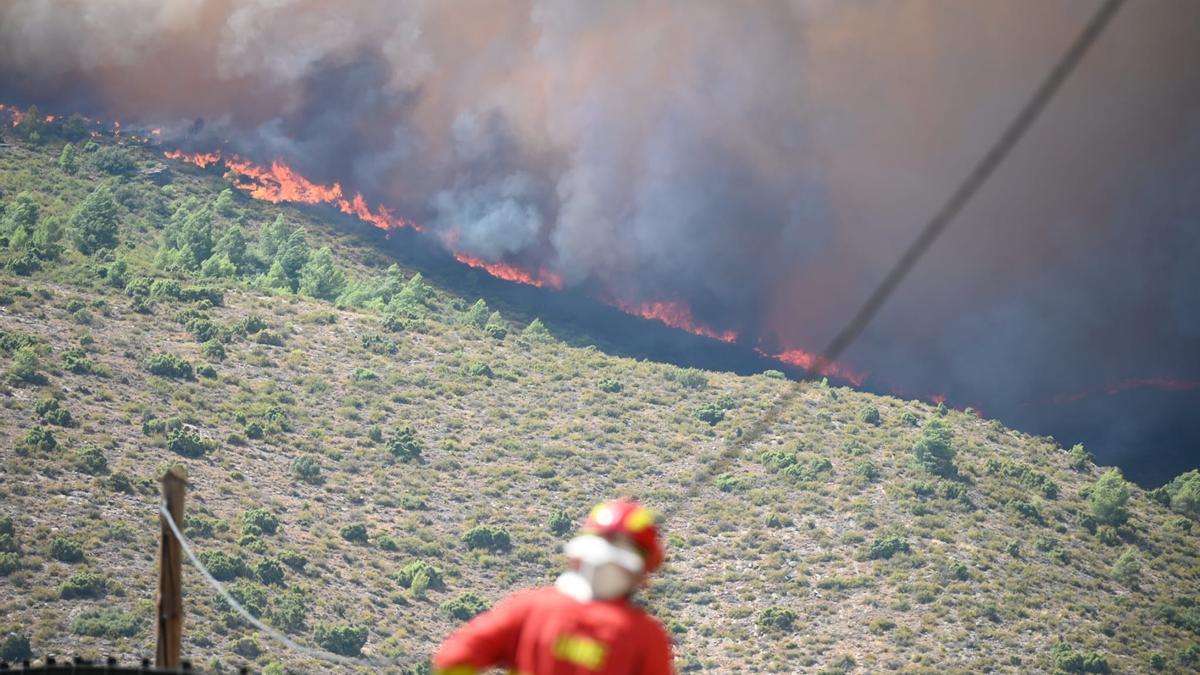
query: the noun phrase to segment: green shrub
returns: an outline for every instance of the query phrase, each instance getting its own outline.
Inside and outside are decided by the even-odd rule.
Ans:
[[[305,555],[292,549],[284,549],[278,556],[280,562],[297,571],[302,571],[309,560]]]
[[[511,548],[511,538],[508,532],[503,528],[490,526],[477,526],[467,531],[463,536],[463,540],[469,550],[484,549],[496,552],[508,552]]]
[[[21,446],[28,450],[50,451],[56,449],[58,445],[57,441],[52,432],[44,427],[38,426],[28,430],[22,439]]]
[[[960,581],[967,581],[970,577],[969,570],[965,564],[957,561],[952,561],[947,567],[947,575],[952,579]]]
[[[192,364],[183,358],[167,353],[161,353],[150,357],[144,364],[147,371],[154,375],[171,378],[189,380],[194,379],[193,368]]]
[[[368,638],[368,629],[364,626],[356,626],[344,623],[333,625],[319,624],[314,631],[314,639],[322,648],[339,655],[354,657],[359,655]]]
[[[1008,508],[1014,511],[1024,518],[1040,525],[1045,525],[1045,521],[1038,506],[1036,504],[1017,499],[1012,499],[1007,503]]]
[[[305,482],[312,484],[318,484],[321,480],[321,464],[318,457],[310,453],[305,453],[294,458],[289,465],[290,470],[293,476]]]
[[[202,344],[200,350],[202,355],[206,358],[215,361],[222,361],[227,357],[227,353],[224,344],[217,339],[209,339]]]
[[[1161,604],[1154,609],[1154,618],[1191,632],[1200,636],[1200,601],[1190,596],[1181,595],[1175,597],[1168,603]]]
[[[952,434],[948,426],[939,419],[932,419],[927,422],[922,431],[922,438],[912,447],[912,452],[915,462],[919,468],[936,475],[947,477],[957,476],[957,470],[954,463],[955,451],[952,446]]]
[[[31,346],[24,346],[15,350],[9,370],[8,375],[13,382],[23,382],[33,384],[43,384],[48,380],[40,371],[42,366],[36,349]]]
[[[208,449],[207,444],[194,432],[184,429],[175,429],[168,432],[166,444],[167,450],[186,457],[196,458],[205,454]]]
[[[254,336],[254,340],[257,344],[280,347],[284,345],[284,338],[282,334],[278,332],[264,329],[260,331]]]
[[[1131,588],[1135,588],[1140,580],[1141,566],[1136,554],[1136,549],[1132,547],[1128,547],[1118,557],[1114,563],[1112,570],[1112,575],[1115,580],[1124,585]]]
[[[363,348],[376,354],[391,355],[398,353],[399,349],[399,345],[393,340],[382,335],[375,334],[363,335],[360,339]]]
[[[218,375],[217,372],[213,366],[209,364],[202,364],[197,366],[195,371],[197,376],[209,379],[216,379]]]
[[[137,616],[112,608],[97,608],[82,612],[71,625],[71,631],[77,635],[115,639],[123,637],[131,637],[137,634],[141,626],[141,619]]]
[[[63,599],[82,598],[96,598],[102,596],[106,590],[107,586],[106,580],[94,572],[86,571],[82,571],[72,574],[60,587],[60,595]]]
[[[240,656],[250,659],[256,658],[262,653],[261,645],[257,639],[253,636],[243,636],[233,641],[231,651]]]
[[[253,574],[262,584],[282,584],[284,579],[283,569],[277,560],[270,558],[265,558],[256,562],[253,567]]]
[[[1069,464],[1075,471],[1082,471],[1093,465],[1094,459],[1092,455],[1086,451],[1082,444],[1076,444],[1069,450]]]
[[[488,609],[488,604],[481,598],[473,593],[468,592],[445,602],[440,607],[441,611],[453,619],[462,622],[467,621]]]
[[[917,426],[919,423],[919,419],[913,412],[906,410],[901,414],[900,423],[906,426]]]
[[[494,372],[487,363],[472,363],[466,368],[465,372],[468,376],[490,378],[494,377]]]
[[[1124,523],[1127,519],[1129,514],[1125,507],[1130,495],[1130,489],[1119,469],[1113,468],[1103,474],[1091,488],[1088,498],[1089,510],[1099,523],[1116,526]]]
[[[541,343],[553,341],[553,337],[540,319],[536,318],[522,331],[521,338],[528,343]]]
[[[82,348],[71,348],[64,351],[63,356],[63,368],[68,371],[77,374],[90,374],[95,372],[95,365],[93,361]]]
[[[77,542],[60,536],[57,536],[51,539],[49,551],[50,557],[61,562],[72,563],[82,562],[84,558],[84,553],[81,545]]]
[[[16,663],[33,657],[29,636],[22,633],[11,632],[4,635],[0,640],[0,660],[12,663]]]
[[[790,633],[795,629],[795,625],[798,615],[794,610],[784,607],[772,606],[764,609],[760,612],[757,621],[759,627],[765,631],[770,632]]]
[[[1065,642],[1059,642],[1052,648],[1051,652],[1056,673],[1110,673],[1111,670],[1106,658],[1101,654],[1094,652],[1086,655],[1077,651]]]
[[[890,559],[897,553],[910,551],[910,547],[907,541],[903,536],[896,534],[890,534],[875,539],[871,544],[867,552],[868,559]]]
[[[411,426],[405,426],[394,432],[386,445],[387,451],[400,460],[407,462],[419,459],[422,449],[416,438],[415,431]]]
[[[372,370],[360,367],[353,368],[351,375],[351,379],[356,382],[377,381],[379,376]]]
[[[254,535],[267,534],[273,534],[277,533],[279,526],[279,520],[274,514],[267,510],[262,508],[253,508],[244,512],[241,517],[242,529],[243,534],[250,534]]]
[[[742,481],[738,478],[728,473],[724,473],[716,476],[716,485],[719,490],[723,492],[731,492],[739,490],[742,486]]]
[[[21,563],[19,554],[14,551],[4,551],[0,553],[0,577],[4,577],[9,575],[21,568]]]
[[[769,370],[764,370],[761,374],[767,378],[776,379],[786,379],[786,375],[782,371],[774,369],[767,369]]]
[[[708,403],[695,408],[691,414],[698,419],[709,424],[710,426],[714,426],[725,418],[725,410],[716,404]]]
[[[563,510],[557,510],[551,514],[548,523],[548,527],[551,533],[560,537],[566,534],[572,529],[574,522],[572,518]]]
[[[622,383],[612,378],[605,377],[598,381],[598,386],[600,390],[609,393],[618,393],[622,391],[623,387]]]
[[[393,574],[393,578],[401,587],[408,588],[420,577],[424,577],[426,587],[435,589],[442,588],[444,583],[442,573],[440,569],[423,561],[414,561]]]
[[[231,556],[223,551],[218,550],[198,553],[199,560],[215,579],[222,581],[230,581],[240,576],[245,576],[248,572],[245,560],[238,556]]]
[[[75,426],[75,422],[71,414],[67,409],[63,408],[59,399],[52,397],[44,397],[35,406],[36,413],[47,423],[63,427],[71,427]]]
[[[270,617],[273,625],[284,630],[295,631],[302,628],[307,617],[308,611],[306,598],[299,590],[290,589],[276,597],[270,612]]]
[[[369,542],[368,531],[365,525],[361,523],[355,523],[341,527],[339,531],[340,536],[347,541],[364,544]]]
[[[684,369],[673,367],[668,367],[664,374],[665,378],[669,381],[674,381],[686,389],[699,390],[706,388],[709,382],[708,377],[703,371],[695,368],[688,368]]]
[[[881,422],[881,417],[879,411],[875,406],[867,405],[860,410],[859,415],[859,419],[865,423],[873,425],[879,425]]]
[[[876,465],[871,460],[865,460],[854,467],[854,475],[858,476],[868,481],[873,482],[877,480],[880,474]]]
[[[234,325],[233,331],[248,336],[259,332],[267,328],[268,324],[262,317],[252,314],[242,319]]]

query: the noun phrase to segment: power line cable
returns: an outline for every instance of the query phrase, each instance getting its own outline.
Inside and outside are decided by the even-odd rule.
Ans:
[[[300,645],[281,632],[267,625],[254,616],[240,603],[229,592],[209,571],[196,556],[188,539],[183,535],[168,509],[165,501],[160,501],[159,508],[160,514],[179,543],[184,553],[206,581],[231,608],[251,626],[271,637],[290,649],[299,653],[322,660],[348,666],[365,667],[377,670],[382,667],[403,668],[414,664],[404,664],[397,661],[384,661],[368,658],[356,658],[344,656],[324,650],[316,649]]]
[[[809,381],[825,372],[861,334],[882,307],[911,271],[1022,139],[1109,24],[1125,0],[1106,0],[1099,8],[1013,120],[920,232],[851,318],[819,355],[807,374],[781,395],[770,408],[744,433],[729,441],[727,448],[709,468],[694,479],[683,499],[675,502],[675,508],[663,510],[664,517],[676,511],[679,505],[689,503],[713,476],[724,470],[741,454],[741,450],[760,438]]]

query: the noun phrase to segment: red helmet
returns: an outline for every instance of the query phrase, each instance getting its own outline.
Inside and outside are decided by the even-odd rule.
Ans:
[[[589,514],[582,528],[583,533],[601,536],[622,535],[627,536],[640,549],[645,561],[645,571],[652,572],[661,565],[665,557],[665,551],[654,522],[654,516],[650,510],[632,499],[617,499],[604,502],[595,506]]]

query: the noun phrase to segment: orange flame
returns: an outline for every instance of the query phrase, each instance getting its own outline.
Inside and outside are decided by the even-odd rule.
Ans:
[[[274,203],[330,204],[347,215],[354,216],[381,229],[386,230],[408,227],[420,231],[420,226],[395,215],[382,205],[372,210],[360,192],[347,199],[339,183],[325,185],[311,181],[280,160],[273,161],[270,167],[264,167],[236,156],[223,159],[220,152],[188,154],[178,150],[164,151],[164,156],[193,164],[202,168],[223,161],[235,187],[247,192],[253,198]]]
[[[562,278],[546,269],[539,269],[536,273],[532,274],[512,264],[503,261],[495,262],[489,262],[461,253],[453,253],[456,260],[471,267],[484,270],[490,275],[503,280],[539,287],[562,288]]]
[[[855,371],[837,362],[824,362],[818,355],[799,349],[788,349],[778,354],[770,355],[756,347],[756,351],[787,364],[805,369],[827,377],[834,377],[848,381],[860,387],[866,379],[867,374]]]
[[[164,151],[164,156],[170,159],[177,159],[197,166],[201,168],[205,168],[221,160],[221,156],[219,152],[205,153],[187,154],[177,150]]]
[[[729,330],[722,331],[700,324],[695,320],[690,308],[685,303],[666,301],[645,301],[633,304],[617,299],[608,299],[607,302],[625,313],[657,321],[671,327],[697,335],[731,343],[737,339],[738,335],[735,331]]]
[[[360,192],[347,199],[339,183],[325,185],[311,181],[280,160],[273,161],[270,167],[261,166],[235,156],[222,158],[220,152],[189,154],[174,150],[163,153],[166,157],[191,163],[203,168],[222,160],[234,185],[256,199],[277,203],[329,204],[343,212],[385,230],[407,227],[421,232],[419,225],[395,215],[382,205],[372,210]],[[662,301],[626,302],[612,298],[602,300],[626,313],[664,324],[697,335],[730,343],[738,339],[737,331],[716,329],[697,322],[688,306],[682,302]],[[452,252],[460,263],[482,270],[499,279],[538,287],[563,288],[562,277],[544,267],[532,272],[507,261],[491,262],[460,252]],[[763,354],[794,366],[811,369],[817,364],[816,356],[798,349],[792,349],[776,355]],[[866,376],[836,363],[821,366],[821,374],[837,377],[861,386]],[[450,232],[445,239],[446,246],[452,250],[458,233]]]

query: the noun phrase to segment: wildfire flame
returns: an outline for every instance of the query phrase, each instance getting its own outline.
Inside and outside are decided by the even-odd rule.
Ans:
[[[219,161],[221,157],[220,152],[187,154],[177,150],[164,151],[164,156],[170,159],[175,159],[190,163],[201,168],[205,168]]]
[[[545,269],[539,269],[534,275],[512,264],[503,261],[495,262],[488,262],[481,259],[460,253],[454,253],[454,257],[461,263],[477,269],[482,269],[492,276],[504,280],[539,287],[562,288],[562,282],[561,277]]]
[[[837,362],[825,362],[818,355],[799,349],[789,349],[777,354],[769,354],[761,349],[755,348],[759,353],[787,364],[805,369],[823,376],[837,378],[848,381],[859,387],[866,380],[867,374],[855,371]]]
[[[668,326],[701,336],[719,340],[728,343],[736,341],[738,334],[731,330],[720,331],[701,324],[695,320],[690,308],[685,303],[665,301],[647,301],[633,304],[617,299],[608,298],[606,302],[626,313],[662,323]]]
[[[407,227],[419,231],[421,226],[395,215],[382,205],[372,210],[361,193],[346,197],[339,182],[326,185],[311,181],[282,161],[274,160],[268,168],[236,156],[224,157],[218,152],[188,154],[177,150],[163,152],[167,158],[180,160],[204,168],[222,161],[234,185],[256,199],[276,203],[329,204],[343,212],[385,230]],[[659,322],[667,326],[727,343],[734,343],[738,338],[737,331],[716,329],[698,322],[687,304],[673,301],[645,301],[633,303],[610,297],[601,300],[628,314]],[[560,276],[544,268],[532,271],[506,261],[489,261],[453,250],[457,235],[452,231],[444,240],[459,263],[482,270],[499,279],[539,287],[562,289],[563,282]],[[763,355],[786,364],[812,370],[819,368],[819,374],[861,385],[867,376],[837,363],[819,364],[816,355],[797,349],[790,349],[774,355],[758,350]]]
[[[164,151],[166,158],[182,160],[202,168],[223,162],[236,187],[246,192],[253,198],[274,203],[330,204],[345,214],[354,216],[383,230],[389,230],[407,227],[420,231],[420,226],[395,215],[382,205],[372,210],[360,192],[347,199],[339,183],[324,185],[309,180],[282,161],[276,160],[267,168],[236,156],[223,158],[220,152],[186,154],[178,150]]]

